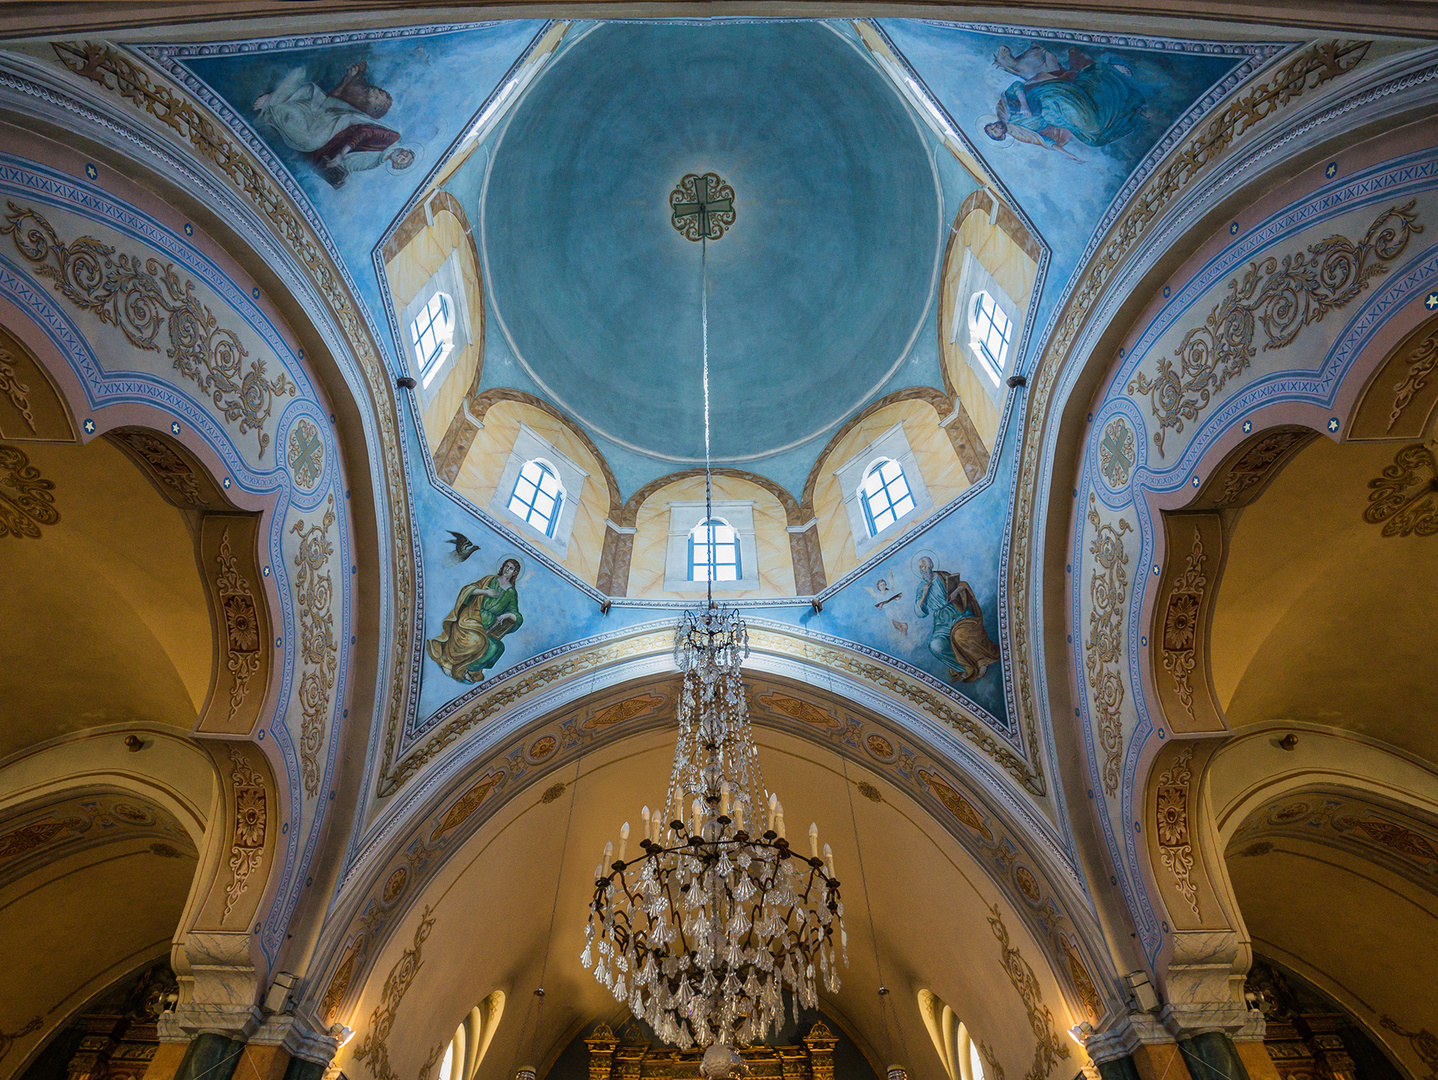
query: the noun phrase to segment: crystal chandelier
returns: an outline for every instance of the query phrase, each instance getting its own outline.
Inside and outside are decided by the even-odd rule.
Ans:
[[[704,608],[684,612],[677,623],[674,656],[682,677],[675,756],[667,793],[654,810],[642,807],[638,855],[629,859],[630,822],[620,828],[618,849],[608,842],[598,866],[581,964],[663,1040],[682,1047],[708,1047],[701,1070],[704,1076],[725,1076],[741,1065],[731,1047],[760,1041],[782,1024],[787,989],[797,1023],[799,1008],[817,1006],[819,976],[832,994],[840,987],[838,961],[847,966],[847,938],[831,849],[825,843],[821,859],[816,823],[808,828],[808,857],[789,847],[782,803],[764,789],[740,669],[749,651],[747,629],[735,610],[714,604],[710,583]],[[706,520],[712,518],[707,300],[707,230],[700,230],[701,264]]]
[[[808,857],[788,845],[783,807],[773,793],[765,799],[739,666],[748,653],[747,631],[737,612],[710,602],[702,611],[685,611],[676,628],[675,657],[683,676],[678,712],[679,733],[668,791],[658,809],[642,808],[638,855],[628,859],[629,822],[620,828],[618,849],[608,842],[599,866],[581,963],[664,1040],[682,1047],[758,1042],[782,1023],[787,988],[796,1022],[799,1008],[817,1005],[819,976],[831,993],[839,988],[838,960],[848,964],[842,907],[829,844],[820,853],[817,824],[808,827]]]

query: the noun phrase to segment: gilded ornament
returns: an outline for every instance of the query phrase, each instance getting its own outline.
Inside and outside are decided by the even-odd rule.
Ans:
[[[886,760],[893,757],[894,749],[890,741],[880,734],[870,734],[866,740],[866,747],[872,755],[878,758]]]
[[[1378,818],[1354,819],[1351,824],[1355,826],[1374,842],[1402,855],[1421,860],[1438,863],[1438,844],[1404,826]]]
[[[228,527],[222,533],[216,560],[219,566],[217,588],[226,628],[226,665],[232,679],[229,701],[229,718],[233,719],[248,693],[250,679],[260,670],[261,662],[259,623],[254,596],[248,583],[239,571],[238,561],[231,548]]]
[[[1099,446],[1099,463],[1100,471],[1111,490],[1122,489],[1128,482],[1130,471],[1136,460],[1136,440],[1132,429],[1124,418],[1118,416],[1107,426]]]
[[[205,501],[196,476],[188,463],[164,440],[149,432],[138,429],[127,429],[108,433],[108,437],[120,444],[143,462],[151,476],[167,489],[185,505],[194,508],[204,508]]]
[[[1300,99],[1305,93],[1355,69],[1365,58],[1372,42],[1333,40],[1311,44],[1230,100],[1183,145],[1169,152],[1168,161],[1137,193],[1083,273],[1038,364],[1029,392],[1029,415],[1044,416],[1066,357],[1110,280],[1162,212],[1246,132]],[[1044,460],[1041,427],[1026,430],[1016,487],[1019,494],[1012,529],[1012,557],[1009,562],[1009,592],[1011,611],[1028,611],[1031,603],[1034,514]],[[1017,660],[1014,666],[1019,711],[1032,745],[1038,745],[1034,720],[1038,714],[1031,668],[1030,630],[1027,619],[1014,619],[1010,632]],[[1043,794],[1042,773],[1038,773],[1038,793]]]
[[[28,823],[0,835],[0,860],[14,859],[36,850],[53,841],[62,834],[82,830],[88,827],[89,822],[82,818],[72,817],[61,819],[55,818]]]
[[[0,536],[10,535],[20,538],[40,538],[41,526],[58,524],[59,515],[54,506],[54,483],[42,477],[37,467],[31,465],[28,456],[17,447],[0,443]]]
[[[408,882],[409,872],[407,867],[402,866],[394,870],[387,880],[382,893],[382,899],[385,904],[392,904],[403,892]]]
[[[359,961],[363,953],[365,939],[362,934],[350,945],[331,979],[321,1000],[318,1011],[321,1018],[326,1024],[332,1024],[347,992]]]
[[[718,241],[735,222],[734,189],[714,172],[684,175],[670,195],[671,222],[677,231],[691,241]]]
[[[355,1059],[367,1063],[375,1080],[399,1080],[389,1061],[387,1039],[393,1027],[396,1012],[422,964],[422,946],[431,933],[435,920],[430,908],[426,907],[416,928],[411,947],[405,949],[390,971],[384,983],[382,1000],[372,1013],[368,1029],[355,1054]]]
[[[927,770],[919,770],[917,774],[919,779],[927,785],[934,797],[962,823],[992,843],[994,838],[992,831],[969,801],[944,780]]]
[[[1174,353],[1180,362],[1177,371],[1169,358],[1160,358],[1153,379],[1140,371],[1128,385],[1128,393],[1148,395],[1158,427],[1153,440],[1163,455],[1165,435],[1170,428],[1178,435],[1207,408],[1215,394],[1250,367],[1259,350],[1254,340],[1262,327],[1264,352],[1291,345],[1302,330],[1332,311],[1344,307],[1364,291],[1373,277],[1387,272],[1386,264],[1402,255],[1412,235],[1422,232],[1424,227],[1416,223],[1416,200],[1383,210],[1358,242],[1336,234],[1313,244],[1304,251],[1253,261],[1242,276],[1229,281],[1229,294],[1212,309],[1204,324],[1189,330]]]
[[[1084,644],[1086,663],[1097,721],[1100,746],[1104,754],[1102,781],[1104,789],[1111,798],[1117,793],[1123,752],[1123,737],[1121,711],[1125,688],[1118,666],[1122,645],[1122,621],[1129,583],[1126,567],[1130,560],[1123,546],[1123,537],[1132,527],[1121,517],[1116,526],[1102,521],[1097,512],[1096,498],[1091,492],[1088,519],[1095,532],[1088,549],[1096,561],[1090,579],[1089,637]]]
[[[990,905],[988,921],[1001,947],[1002,966],[1024,1005],[1035,1040],[1034,1059],[1024,1080],[1045,1080],[1061,1058],[1068,1059],[1070,1051],[1053,1029],[1053,1019],[1051,1011],[1043,1002],[1038,980],[1030,964],[1023,958],[1019,949],[1011,944],[1008,932],[1003,922],[999,904]]]
[[[312,798],[318,794],[320,784],[319,763],[331,693],[335,682],[337,645],[333,634],[332,581],[327,565],[334,548],[328,535],[336,519],[332,493],[328,498],[326,513],[320,523],[307,527],[303,519],[297,520],[291,530],[301,537],[294,560],[296,600],[301,632],[300,653],[306,667],[299,683],[299,699],[302,712],[300,747],[302,774],[306,793]]]
[[[1386,430],[1390,432],[1414,397],[1427,386],[1429,380],[1438,364],[1438,329],[1418,342],[1408,360],[1408,367],[1403,379],[1394,386],[1395,397],[1390,413]]]
[[[301,418],[290,432],[286,461],[298,485],[306,490],[313,490],[322,474],[324,465],[324,445],[319,436],[317,426],[307,419]]]
[[[1207,581],[1202,569],[1207,557],[1204,552],[1200,530],[1195,527],[1193,543],[1184,570],[1173,583],[1166,606],[1162,635],[1162,660],[1164,668],[1172,675],[1177,695],[1190,718],[1194,717],[1191,676],[1196,664],[1196,647],[1199,613]]]
[[[1303,428],[1281,428],[1266,434],[1245,451],[1230,468],[1224,478],[1222,490],[1215,503],[1218,507],[1236,506],[1247,497],[1249,492],[1264,481],[1278,462],[1296,445],[1311,438],[1312,433]]]
[[[228,421],[238,424],[239,435],[255,430],[261,458],[271,439],[264,429],[276,396],[294,395],[298,390],[282,371],[276,379],[266,378],[264,360],[251,360],[247,371],[242,363],[249,354],[234,331],[220,326],[213,312],[195,296],[193,281],[183,281],[173,264],[122,252],[87,235],[66,244],[40,212],[8,202],[9,212],[0,226],[0,235],[10,235],[19,253],[31,263],[36,274],[52,279],[57,290],[79,308],[120,329],[135,348],[157,352],[162,332],[169,342],[165,354],[180,374],[194,382]]]
[[[1192,879],[1193,853],[1189,824],[1188,801],[1192,777],[1191,765],[1193,746],[1185,746],[1176,756],[1172,766],[1159,776],[1157,784],[1156,826],[1160,858],[1173,876],[1178,890],[1192,908],[1195,917],[1201,918],[1197,887]]]
[[[1380,476],[1369,482],[1369,505],[1363,515],[1364,520],[1373,524],[1382,524],[1381,534],[1385,537],[1429,536],[1438,533],[1438,508],[1433,497],[1438,490],[1438,465],[1429,444],[1414,444],[1402,448],[1396,454],[1393,464],[1384,468]]]
[[[1060,935],[1060,941],[1074,986],[1089,1018],[1090,1023],[1097,1024],[1105,1011],[1098,991],[1074,941],[1065,935]]]
[[[4,347],[0,345],[0,392],[8,396],[15,408],[21,413],[32,433],[37,431],[28,396],[29,392],[28,385],[19,381],[15,366],[16,358]]]
[[[883,797],[879,789],[872,784],[866,781],[861,780],[855,782],[855,787],[863,797],[874,803],[879,803],[883,801]]]
[[[329,258],[315,234],[268,175],[210,114],[172,87],[155,81],[149,71],[112,46],[101,42],[51,42],[58,61],[70,72],[96,83],[166,127],[229,180],[289,248],[334,313],[375,401],[393,403],[390,377],[337,267]],[[388,499],[394,589],[392,670],[405,672],[414,626],[412,538],[408,513],[407,480],[402,463],[395,409],[376,407],[375,414]],[[412,772],[397,776],[391,773],[400,724],[405,712],[407,678],[391,678],[380,785],[391,795]]]
[[[1414,1052],[1430,1070],[1429,1080],[1434,1080],[1433,1074],[1438,1074],[1438,1036],[1426,1028],[1409,1029],[1399,1024],[1387,1014],[1382,1014],[1380,1021],[1382,1027],[1408,1039]]]
[[[629,720],[658,708],[665,700],[660,696],[646,693],[619,702],[601,709],[583,722],[581,727],[587,730],[597,730]]]
[[[1031,871],[1023,866],[1016,866],[1014,870],[1015,881],[1020,891],[1030,903],[1039,904],[1042,898],[1042,893],[1038,883]]]
[[[567,789],[567,785],[561,781],[554,784],[545,790],[541,797],[541,804],[550,804],[559,799]]]
[[[234,832],[229,861],[231,880],[225,891],[226,900],[221,917],[223,925],[247,888],[249,879],[262,862],[267,826],[267,804],[263,776],[255,770],[237,747],[230,747],[230,756],[233,767],[230,775],[234,805]]]
[[[430,837],[430,843],[435,843],[460,826],[473,814],[492,792],[502,786],[506,776],[502,770],[493,772],[478,781],[448,808],[438,821]]]
[[[839,720],[830,713],[804,700],[778,692],[770,692],[756,697],[757,703],[781,715],[821,728],[837,729],[842,726]]]

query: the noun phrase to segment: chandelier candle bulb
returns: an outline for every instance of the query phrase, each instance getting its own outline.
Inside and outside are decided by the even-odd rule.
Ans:
[[[720,790],[720,815],[728,817],[730,809],[730,801],[731,795],[729,783],[726,780],[721,783]]]
[[[744,818],[744,802],[738,802],[735,806],[735,828],[736,832],[743,832],[745,827]]]
[[[621,827],[620,832],[620,841],[618,851],[618,861],[623,862],[625,858],[630,830],[630,824],[626,820]]]
[[[646,803],[642,808],[641,812],[642,828],[642,834],[645,839],[651,839],[651,817],[649,808]]]
[[[817,859],[819,854],[818,845],[818,828],[817,823],[811,823],[808,832],[810,845],[811,859]]]
[[[782,804],[780,804],[776,814],[776,829],[778,837],[781,839],[786,839],[785,822]]]
[[[778,802],[776,794],[770,793],[768,801],[768,807],[767,830],[773,832],[775,828],[775,820]]]
[[[831,846],[826,842],[823,847],[823,858],[828,874],[831,879],[835,877],[833,866],[833,856]]]

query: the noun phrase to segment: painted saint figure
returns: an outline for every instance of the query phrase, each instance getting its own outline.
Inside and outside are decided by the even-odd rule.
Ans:
[[[935,568],[932,559],[926,556],[919,560],[920,581],[915,596],[916,611],[922,617],[932,617],[933,624],[928,643],[929,651],[950,669],[950,681],[973,682],[982,677],[990,666],[1001,658],[998,647],[989,637],[984,626],[982,611],[971,586],[957,574]]]
[[[1057,150],[1080,161],[1066,146],[1073,139],[1098,148],[1134,132],[1145,113],[1144,98],[1131,83],[1132,71],[1122,64],[1094,60],[1076,47],[1069,47],[1066,60],[1061,61],[1053,52],[1034,44],[1016,57],[1007,46],[997,50],[994,63],[1018,77],[997,101],[997,119],[985,125],[984,131],[996,142],[1010,136],[1021,142]]]
[[[486,576],[461,588],[453,609],[444,619],[440,634],[427,642],[427,652],[446,674],[460,682],[482,682],[486,671],[495,665],[504,652],[503,637],[519,628],[524,620],[519,608],[516,582],[522,567],[517,559],[506,558],[497,573]]]
[[[387,162],[394,171],[406,168],[414,162],[414,151],[398,145],[401,132],[377,122],[388,110],[392,102],[390,94],[364,80],[365,61],[350,65],[338,86],[327,92],[308,78],[304,68],[291,69],[274,89],[254,100],[253,107],[259,122],[273,127],[287,146],[308,156],[324,179],[335,188],[341,187],[352,173],[373,169]]]

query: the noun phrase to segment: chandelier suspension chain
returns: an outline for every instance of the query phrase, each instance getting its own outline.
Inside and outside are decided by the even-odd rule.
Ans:
[[[710,438],[710,391],[707,323],[707,239],[701,237],[701,293],[702,369],[705,458],[705,537],[712,555],[714,532],[712,521],[712,476]],[[706,579],[706,605],[713,609],[712,584],[712,572]]]

